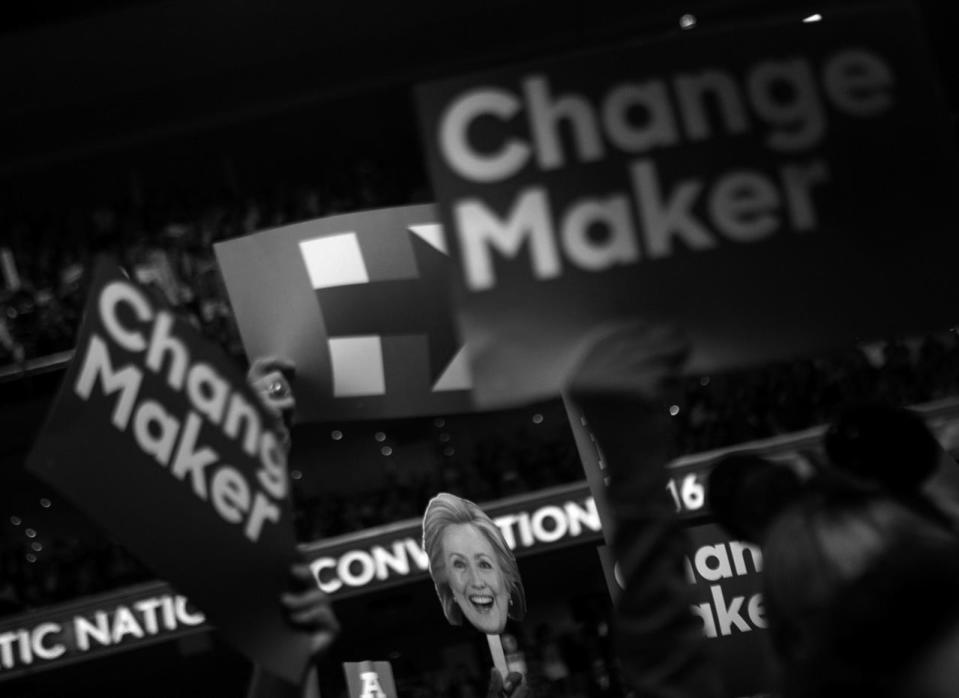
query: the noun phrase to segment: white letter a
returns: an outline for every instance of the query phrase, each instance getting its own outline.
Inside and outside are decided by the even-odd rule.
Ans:
[[[377,673],[371,671],[361,673],[360,678],[362,682],[362,692],[358,698],[386,698],[386,694],[381,690]]]

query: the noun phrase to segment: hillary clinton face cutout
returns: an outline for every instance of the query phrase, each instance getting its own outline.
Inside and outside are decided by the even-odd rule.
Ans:
[[[525,597],[515,559],[495,523],[473,503],[443,492],[431,501],[424,516],[424,547],[430,559],[430,572],[446,617],[453,624],[461,624],[464,618],[484,634],[500,634],[504,629],[508,618],[521,619],[525,613]]]
[[[486,634],[499,634],[504,630],[508,614],[509,594],[502,570],[493,547],[478,529],[471,524],[452,524],[447,527],[443,534],[441,543],[447,581],[454,600],[467,620]]]

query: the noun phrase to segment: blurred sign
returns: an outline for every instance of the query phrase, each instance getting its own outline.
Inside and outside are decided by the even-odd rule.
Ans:
[[[763,557],[759,547],[740,541],[733,540],[715,523],[690,526],[687,530],[690,547],[684,561],[686,580],[691,588],[691,612],[701,621],[708,651],[717,657],[716,666],[722,670],[724,693],[729,696],[743,696],[769,693],[774,684],[771,668],[774,664],[766,633],[767,623],[762,590]],[[601,545],[597,551],[611,597],[615,603],[624,588],[624,582],[609,546]]]
[[[335,598],[346,597],[387,587],[428,576],[428,557],[422,548],[422,524],[420,519],[412,519],[388,526],[338,538],[328,539],[308,547],[307,552],[312,570],[321,589]],[[508,546],[518,556],[531,552],[540,552],[594,539],[600,535],[601,527],[599,516],[592,498],[581,482],[492,503],[482,506],[500,530]]]
[[[564,393],[563,401],[582,466],[586,475],[586,481],[595,503],[602,525],[602,533],[607,545],[611,545],[613,535],[614,519],[610,511],[606,496],[606,489],[609,483],[609,477],[601,448],[587,421],[584,413],[568,395]]]
[[[459,272],[461,326],[473,360],[475,400],[480,407],[501,406],[558,395],[589,330],[603,321],[637,318],[674,324],[692,337],[692,370],[717,370],[780,358],[892,333],[946,327],[955,322],[959,296],[952,263],[959,255],[959,238],[953,235],[955,190],[950,126],[913,15],[906,8],[888,7],[868,12],[834,12],[824,22],[764,24],[711,33],[698,31],[669,39],[525,65],[426,85],[417,93],[424,139],[439,210]]]
[[[112,654],[116,652],[145,646],[209,628],[202,613],[191,606],[184,597],[176,594],[166,584],[152,583],[118,593],[96,597],[3,619],[0,623],[0,681],[27,673]]]
[[[343,667],[347,682],[349,698],[398,698],[391,666],[388,661],[362,661],[360,662],[344,662]]]
[[[57,666],[61,663],[135,647],[154,640],[167,639],[208,626],[190,625],[200,614],[166,585],[157,583],[7,618],[0,622],[0,681],[23,673]],[[419,544],[420,519],[410,519],[393,524],[300,546],[319,582],[335,600],[428,578],[426,557]],[[576,543],[601,542],[600,512],[593,501],[586,481],[487,505],[495,520],[512,535],[518,557]],[[753,452],[775,460],[796,458],[819,447],[824,428],[816,427],[805,431],[682,458],[672,463],[669,472],[674,481],[694,472],[698,480],[707,478],[712,463],[729,451]],[[759,590],[757,578],[762,562],[751,550],[726,548],[724,560],[703,553],[699,565],[706,569],[725,567],[745,569],[747,573],[734,575]],[[952,399],[917,407],[939,437],[959,430],[959,401]],[[695,567],[696,551],[704,545],[717,545],[717,541],[704,539],[687,559],[687,578],[702,579],[705,585],[697,604],[707,603],[712,596],[707,579]],[[612,597],[618,585],[610,549],[600,544],[599,553]],[[684,511],[679,503],[678,516],[691,523],[708,514],[708,501],[695,512]],[[68,628],[79,623],[91,642],[79,649]],[[708,620],[702,612],[703,632],[724,627],[715,614]],[[121,606],[131,612],[144,636],[140,637],[123,611],[120,623],[115,620]],[[553,525],[563,536],[548,542],[540,540],[549,520],[549,538],[554,538]],[[558,510],[564,512],[565,527],[558,523]],[[744,602],[748,614],[753,591]],[[158,619],[155,634],[150,617]],[[729,597],[747,596],[738,590]],[[532,525],[534,517],[539,521],[535,530]],[[738,625],[733,619],[728,628]]]
[[[453,266],[448,256],[444,234],[431,204],[347,214],[295,224],[216,244],[216,253],[249,357],[273,355],[290,358],[296,363],[297,419],[301,421],[385,418],[460,412],[470,409],[468,360],[455,324],[451,296]]]
[[[762,589],[763,556],[759,547],[744,542],[733,540],[716,524],[709,523],[689,527],[687,531],[690,547],[684,561],[686,580],[691,588],[691,611],[702,623],[702,631],[707,640],[707,650],[717,658],[716,665],[722,672],[724,694],[729,696],[768,695],[774,685],[772,668],[775,664],[765,631],[767,624]],[[615,602],[624,588],[623,580],[609,547],[604,545],[597,549],[611,596]]]
[[[688,531],[691,547],[684,562],[687,580],[693,589],[692,611],[702,622],[708,650],[716,654],[722,674],[725,693],[730,696],[744,696],[770,692],[775,684],[772,671],[774,663],[766,630],[767,626],[762,590],[762,553],[757,546],[733,540],[716,524],[692,526]]]
[[[271,418],[233,362],[190,325],[104,261],[96,269],[74,358],[26,466],[56,488],[121,543],[201,607],[227,639],[271,673],[298,682],[309,656],[309,639],[289,626],[278,604],[295,551],[285,454]]]

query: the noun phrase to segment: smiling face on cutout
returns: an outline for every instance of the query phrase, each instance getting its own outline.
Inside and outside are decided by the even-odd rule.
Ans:
[[[509,609],[510,593],[495,550],[483,534],[472,524],[455,524],[447,526],[442,536],[443,557],[448,583],[454,599],[468,621],[478,629],[487,634],[500,634],[505,627]]]

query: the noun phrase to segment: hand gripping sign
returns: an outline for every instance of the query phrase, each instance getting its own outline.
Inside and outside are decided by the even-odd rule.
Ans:
[[[287,625],[277,600],[284,589],[295,545],[289,501],[286,459],[274,422],[233,362],[192,327],[109,264],[101,261],[96,270],[74,359],[28,462],[28,469],[51,484],[131,551],[193,601],[235,646],[275,675],[298,682],[309,657],[308,640]]]
[[[519,621],[525,616],[526,606],[525,593],[515,558],[498,527],[476,504],[448,493],[439,493],[429,503],[423,516],[423,547],[429,558],[429,570],[446,618],[452,625],[461,625],[464,618],[487,636],[495,666],[505,678],[509,672],[500,638],[509,617]]]

